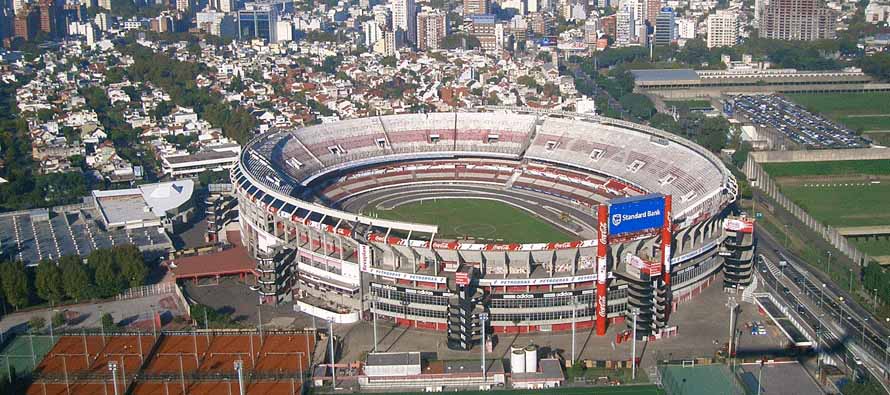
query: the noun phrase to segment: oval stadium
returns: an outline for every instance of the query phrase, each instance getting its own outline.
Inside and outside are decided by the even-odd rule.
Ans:
[[[347,323],[374,317],[401,325],[444,332],[450,348],[467,349],[479,341],[483,327],[490,333],[518,333],[588,328],[603,336],[608,325],[624,325],[629,314],[636,313],[638,336],[655,336],[670,328],[670,314],[677,304],[697,294],[723,272],[726,283],[735,278],[720,253],[725,218],[738,192],[734,177],[715,155],[686,139],[642,125],[591,115],[520,108],[490,108],[477,112],[406,114],[354,119],[259,135],[246,145],[231,175],[238,197],[242,241],[257,262],[258,291],[265,303],[293,300],[295,309],[332,322]]]

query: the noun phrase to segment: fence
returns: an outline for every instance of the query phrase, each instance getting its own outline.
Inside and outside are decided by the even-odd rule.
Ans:
[[[752,187],[756,187],[790,213],[806,226],[821,236],[830,244],[857,264],[861,266],[868,262],[868,255],[862,252],[851,243],[836,229],[821,223],[790,199],[780,192],[779,188],[757,161],[756,156],[750,152],[744,166],[744,173],[752,183]]]
[[[178,286],[173,282],[163,282],[159,283],[153,284],[128,289],[116,296],[116,300],[122,300],[146,297],[148,296],[168,294],[176,292]]]

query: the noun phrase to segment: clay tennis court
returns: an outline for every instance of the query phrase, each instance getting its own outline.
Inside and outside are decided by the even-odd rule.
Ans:
[[[155,341],[155,337],[151,335],[137,336],[127,335],[123,336],[77,335],[73,336],[61,336],[55,345],[46,355],[37,367],[34,372],[41,375],[63,375],[67,372],[70,375],[87,372],[108,372],[108,361],[117,361],[121,373],[126,372],[128,376],[137,371],[151,349]]]
[[[159,394],[180,395],[188,394],[193,395],[239,395],[238,380],[227,380],[225,381],[185,383],[185,394],[182,389],[182,383],[175,381],[163,383],[140,383],[133,390],[132,395],[155,395]],[[256,382],[249,383],[246,387],[246,393],[253,395],[295,395],[301,393],[301,384],[299,379]]]
[[[186,334],[165,336],[145,371],[151,373],[180,373],[180,358],[182,362],[182,372],[187,374],[197,371],[201,373],[234,373],[234,361],[239,360],[243,361],[245,370],[268,373],[290,372],[294,373],[302,369],[308,371],[309,365],[308,350],[313,350],[315,346],[314,335],[293,334],[243,335],[221,335],[211,336]]]
[[[314,333],[290,332],[276,332],[267,334],[217,333],[212,335],[185,332],[175,333],[167,332],[158,339],[151,335],[102,335],[62,336],[40,363],[36,371],[37,379],[28,389],[28,395],[44,394],[48,395],[113,394],[112,375],[108,367],[109,361],[118,361],[117,379],[120,391],[124,391],[126,386],[135,394],[182,394],[183,385],[187,394],[202,394],[223,395],[239,393],[234,363],[237,359],[242,361],[246,378],[258,373],[262,378],[249,379],[248,390],[250,394],[289,394],[300,393],[300,372],[310,372],[309,350],[314,350],[316,345]]]

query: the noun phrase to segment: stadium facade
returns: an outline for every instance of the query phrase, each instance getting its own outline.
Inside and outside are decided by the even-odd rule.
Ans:
[[[724,267],[717,250],[724,237],[723,220],[738,191],[735,179],[716,156],[688,140],[653,128],[593,115],[514,108],[488,108],[486,112],[412,114],[356,119],[261,135],[247,144],[231,174],[238,198],[243,243],[258,261],[258,289],[265,303],[294,299],[295,309],[335,322],[353,322],[374,317],[402,325],[447,332],[449,347],[468,348],[479,341],[483,324],[489,334],[594,328],[604,336],[608,322],[620,322],[636,311],[639,336],[656,336],[665,330],[672,307],[706,287]],[[548,205],[570,211],[586,237],[566,243],[494,243],[471,239],[451,240],[439,238],[437,226],[381,219],[360,214],[361,209],[343,209],[364,195],[410,185],[419,194],[440,185],[472,194],[485,187],[491,200],[503,196],[545,199]]]

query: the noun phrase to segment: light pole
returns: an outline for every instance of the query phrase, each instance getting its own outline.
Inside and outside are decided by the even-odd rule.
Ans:
[[[825,289],[827,286],[824,282],[822,285],[820,297],[820,303],[819,305],[821,309],[823,305],[823,304]]]
[[[875,289],[873,289],[873,310],[877,311],[876,310],[876,309],[877,291],[878,291],[875,287]]]
[[[727,357],[730,358],[731,362],[733,354],[734,324],[734,316],[735,310],[738,304],[733,296],[730,296],[726,306],[729,307],[730,311],[729,334],[728,353]]]
[[[237,374],[238,379],[239,391],[239,395],[245,395],[245,391],[243,373],[243,361],[240,359],[234,361],[234,368]]]
[[[762,359],[760,362],[760,368],[758,373],[757,386],[757,394],[755,395],[761,395],[761,391],[762,387],[761,382],[762,378],[762,374],[764,363]]]
[[[634,307],[631,311],[633,316],[632,335],[632,381],[635,381],[636,361],[636,350],[635,352],[636,345],[636,341],[637,317],[639,313],[639,309]]]
[[[481,364],[483,379],[484,382],[487,381],[486,366],[485,360],[486,346],[486,326],[485,322],[489,319],[488,313],[484,312],[479,314],[479,317],[482,328],[481,351]]]
[[[826,252],[827,256],[827,271],[830,279],[831,277],[832,279],[831,268],[831,258],[832,254],[831,250]]]
[[[852,294],[853,288],[853,272],[852,268],[849,268],[849,275],[850,273],[849,282],[849,290]]]
[[[332,389],[336,390],[336,369],[335,364],[334,343],[333,320],[329,320],[329,325],[330,350],[331,363],[332,377]]]
[[[112,380],[113,390],[115,395],[119,395],[118,390],[116,375],[118,365],[116,361],[109,361],[108,364],[108,369],[111,371],[112,375]]]
[[[377,352],[378,339],[377,324],[376,300],[377,298],[375,292],[371,294],[371,303],[372,314],[373,328],[373,341],[374,339],[373,352]]]
[[[572,365],[574,366],[576,359],[576,298],[574,295],[572,298],[572,322],[571,326],[572,334],[572,352],[571,356],[572,360]]]

